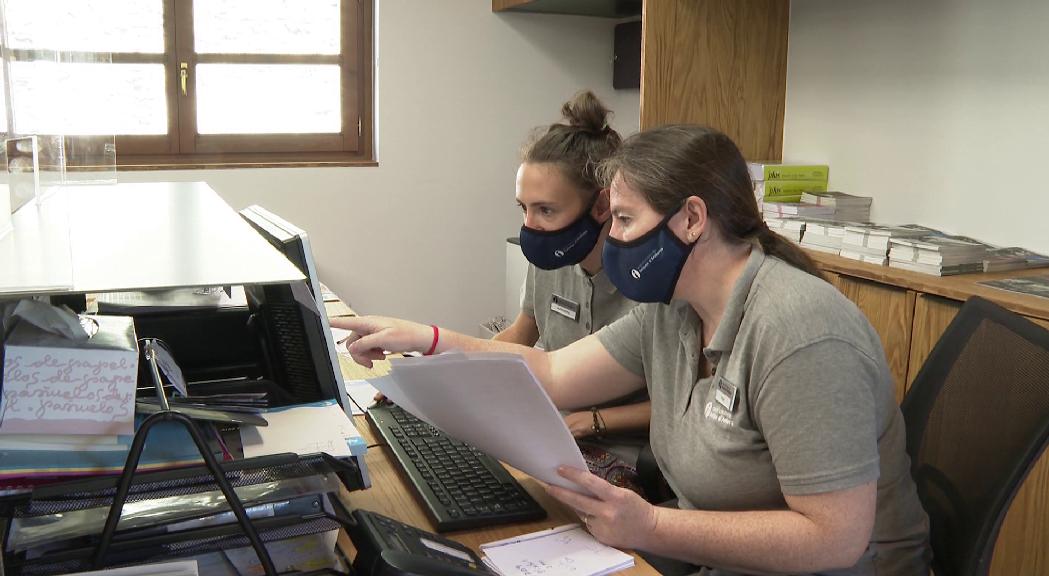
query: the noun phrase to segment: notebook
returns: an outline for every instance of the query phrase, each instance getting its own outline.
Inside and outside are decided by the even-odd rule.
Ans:
[[[532,576],[539,574],[546,576],[568,575],[577,576],[601,576],[614,573],[634,566],[634,560],[631,555],[600,543],[579,524],[570,524],[533,533],[480,545],[484,563],[501,576]]]

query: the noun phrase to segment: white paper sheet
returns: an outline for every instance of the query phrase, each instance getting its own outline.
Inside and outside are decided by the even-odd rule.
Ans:
[[[144,565],[77,573],[69,576],[197,576],[198,572],[196,560],[183,561]]]
[[[613,573],[634,566],[633,557],[616,549],[600,543],[579,524],[572,524],[481,545],[481,550],[485,555],[484,562],[504,576],[532,576],[538,574],[549,576],[599,576]]]
[[[344,383],[348,395],[353,401],[351,404],[351,410],[353,414],[360,415],[364,413],[362,409],[366,410],[371,405],[375,402],[374,398],[378,391],[368,380],[349,380]],[[359,404],[361,409],[357,408]]]
[[[310,405],[303,405],[269,411],[262,415],[270,425],[265,427],[241,426],[241,435],[245,458],[289,452],[299,454],[323,452],[336,457],[353,455],[349,444],[364,445],[364,440],[342,408],[335,401]]]
[[[516,355],[499,353],[450,353],[428,357],[391,360],[392,371],[388,377],[371,381],[377,389],[405,409],[449,434],[474,446],[486,453],[545,482],[586,493],[585,489],[558,475],[556,470],[561,465],[587,470],[587,465],[563,419],[522,358]]]

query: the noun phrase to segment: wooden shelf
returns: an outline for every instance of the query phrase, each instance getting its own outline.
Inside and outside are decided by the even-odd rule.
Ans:
[[[642,15],[642,0],[492,0],[492,12],[523,12],[589,16],[612,18],[626,18]]]
[[[806,251],[822,269],[830,272],[903,288],[963,302],[972,296],[979,296],[992,301],[1008,309],[1023,315],[1049,321],[1049,299],[1001,290],[977,284],[982,281],[1025,276],[1049,275],[1049,268],[963,275],[940,277],[861,262],[826,253]]]

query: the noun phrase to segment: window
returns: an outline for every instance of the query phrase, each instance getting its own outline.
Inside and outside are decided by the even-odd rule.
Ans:
[[[18,132],[67,135],[116,134],[118,166],[241,165],[351,163],[371,160],[371,0],[5,0],[13,120]]]

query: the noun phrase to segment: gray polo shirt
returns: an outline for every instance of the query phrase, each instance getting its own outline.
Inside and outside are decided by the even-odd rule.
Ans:
[[[521,311],[535,318],[540,336],[538,345],[548,351],[556,350],[583,338],[626,315],[637,303],[626,298],[617,290],[602,270],[591,277],[578,264],[551,270],[541,270],[530,264],[522,288]],[[601,439],[589,437],[579,443],[595,445],[611,452],[631,465],[635,465],[641,448],[647,441],[645,433],[608,435]],[[642,392],[601,405],[607,407],[641,402],[647,399],[647,394]]]
[[[578,265],[568,266],[552,270],[543,270],[529,264],[522,289],[521,308],[523,312],[535,318],[540,336],[538,344],[545,350],[552,351],[566,346],[591,334],[620,318],[636,306],[636,302],[629,300],[619,293],[602,269],[591,277]]]
[[[784,494],[801,495],[841,490],[878,480],[876,522],[867,551],[854,567],[834,574],[890,576],[928,574],[928,523],[909,473],[902,416],[894,398],[893,385],[879,338],[859,309],[829,284],[754,248],[734,288],[720,323],[703,353],[714,374],[703,378],[699,361],[701,320],[686,302],[644,305],[596,335],[619,364],[646,379],[652,403],[651,443],[655,457],[683,508],[722,511],[784,509]]]

